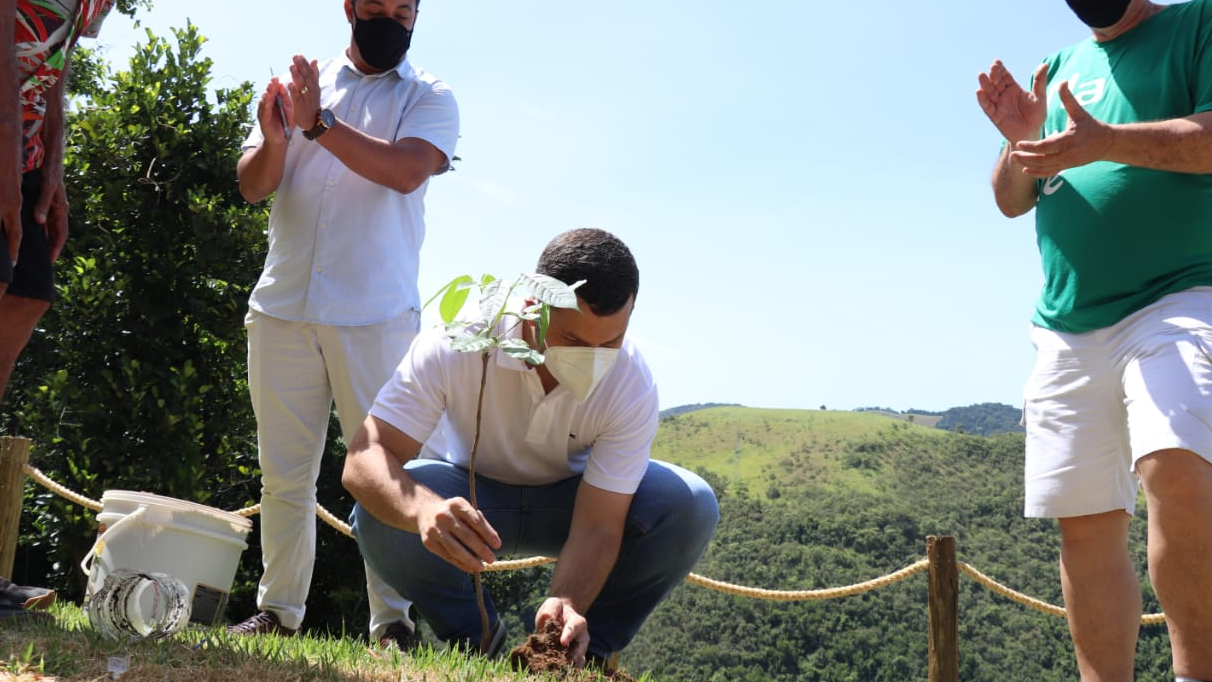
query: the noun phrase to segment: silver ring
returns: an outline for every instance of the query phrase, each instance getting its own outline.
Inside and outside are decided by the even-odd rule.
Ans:
[[[307,86],[303,86],[301,90],[302,95],[303,94],[307,94],[308,90],[308,88]]]

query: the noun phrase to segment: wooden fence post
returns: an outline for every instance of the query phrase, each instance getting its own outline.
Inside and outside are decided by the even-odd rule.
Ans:
[[[0,577],[11,578],[15,560],[25,480],[24,466],[28,460],[31,441],[27,438],[5,436],[0,439]]]
[[[958,682],[959,677],[958,628],[958,571],[955,549],[955,538],[951,536],[927,536],[927,550],[929,566],[929,639],[928,646],[929,668],[929,682]]]

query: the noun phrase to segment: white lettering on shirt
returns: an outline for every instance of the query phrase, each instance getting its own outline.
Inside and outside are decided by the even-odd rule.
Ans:
[[[1045,180],[1042,189],[1043,194],[1047,196],[1051,195],[1061,188],[1064,184],[1064,180],[1059,173],[1058,174],[1050,177]]]
[[[1062,82],[1068,82],[1070,90],[1080,105],[1086,107],[1103,99],[1106,89],[1106,78],[1096,78],[1084,82],[1080,82],[1080,74],[1075,73],[1065,81],[1057,81],[1050,89],[1050,96],[1055,96]]]

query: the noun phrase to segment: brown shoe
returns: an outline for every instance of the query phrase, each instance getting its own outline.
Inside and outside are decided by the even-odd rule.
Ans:
[[[422,645],[420,637],[402,621],[395,621],[388,625],[379,640],[380,649],[385,649],[395,648],[402,653],[408,653]]]
[[[272,612],[262,611],[233,626],[228,626],[227,631],[232,634],[243,635],[266,634],[275,634],[280,636],[289,637],[297,634],[297,630],[292,629],[282,626],[278,616]]]

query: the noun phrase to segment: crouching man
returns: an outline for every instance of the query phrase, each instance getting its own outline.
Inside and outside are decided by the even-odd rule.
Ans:
[[[581,228],[557,236],[543,251],[536,271],[567,283],[586,280],[576,291],[579,309],[552,309],[546,339],[540,348],[534,324],[525,321],[511,332],[545,354],[545,363],[534,368],[499,351],[489,357],[476,468],[478,513],[469,502],[469,463],[476,431],[482,362],[480,353],[454,351],[441,327],[422,332],[380,394],[349,449],[342,482],[357,501],[351,519],[361,552],[374,571],[412,603],[440,639],[450,643],[477,646],[482,628],[471,576],[498,554],[558,556],[547,598],[536,613],[536,630],[552,620],[562,626],[561,640],[578,664],[602,664],[626,646],[658,603],[687,576],[706,548],[720,517],[714,493],[700,476],[649,457],[658,422],[658,396],[650,371],[626,333],[639,285],[639,271],[628,247],[611,233]],[[490,597],[485,594],[493,635],[490,656],[504,648],[504,629]]]

